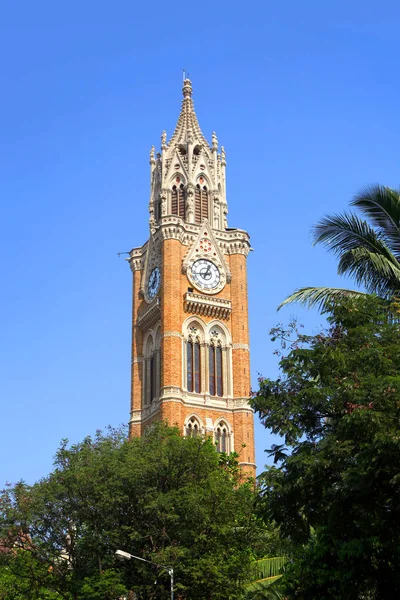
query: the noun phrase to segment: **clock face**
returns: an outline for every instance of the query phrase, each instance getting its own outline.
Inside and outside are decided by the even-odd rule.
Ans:
[[[193,263],[191,270],[191,277],[195,285],[206,291],[212,290],[218,286],[220,282],[220,274],[219,270],[216,265],[212,262],[208,260],[204,259],[199,259]]]
[[[157,293],[159,290],[161,279],[161,275],[160,271],[158,267],[155,267],[152,271],[151,273],[148,281],[147,292],[150,299],[154,298]]]

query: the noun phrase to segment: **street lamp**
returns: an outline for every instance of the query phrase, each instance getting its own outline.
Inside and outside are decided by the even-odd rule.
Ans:
[[[174,593],[173,589],[174,581],[174,573],[173,568],[153,562],[131,554],[127,552],[117,549],[114,555],[120,560],[128,560],[135,559],[140,561],[145,562],[158,567],[159,568],[165,569],[168,573],[170,577],[171,585],[171,600],[174,600]]]

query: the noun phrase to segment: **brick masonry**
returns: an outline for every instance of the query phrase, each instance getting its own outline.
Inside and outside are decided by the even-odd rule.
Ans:
[[[184,309],[184,296],[191,284],[182,272],[182,264],[188,249],[177,239],[167,239],[162,242],[161,257],[161,285],[159,294],[161,315],[161,374],[160,389],[177,388],[181,391],[185,386],[183,379],[183,360],[182,339],[176,334],[182,331],[182,325],[189,315]],[[228,408],[228,400],[225,408],[210,406],[188,405],[180,396],[174,400],[161,401],[157,410],[139,423],[131,423],[130,433],[132,436],[141,435],[146,427],[155,420],[164,420],[177,427],[183,432],[185,420],[195,413],[204,424],[208,418],[214,423],[223,418],[232,426],[234,446],[246,471],[254,474],[254,435],[253,414],[250,408],[245,405],[239,408]],[[236,399],[248,398],[250,394],[250,369],[248,315],[246,255],[242,254],[231,254],[224,256],[231,273],[231,281],[215,296],[231,301],[232,309],[230,317],[222,322],[230,331],[232,342],[232,355],[233,405]],[[146,333],[137,323],[139,317],[148,305],[140,294],[142,270],[136,270],[133,274],[132,353],[132,372],[131,405],[132,413],[141,410],[143,391],[143,339]],[[215,319],[203,316],[202,320],[207,323]],[[163,334],[175,331],[174,335]]]

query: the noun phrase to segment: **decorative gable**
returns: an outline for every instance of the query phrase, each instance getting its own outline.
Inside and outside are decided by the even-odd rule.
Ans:
[[[226,283],[230,283],[231,279],[231,275],[230,270],[226,262],[209,222],[205,219],[200,228],[199,232],[185,258],[182,265],[182,272],[188,276],[194,263],[200,259],[205,259],[211,261],[218,267],[220,274],[220,282],[217,288],[215,288],[211,293],[217,293],[224,287]]]

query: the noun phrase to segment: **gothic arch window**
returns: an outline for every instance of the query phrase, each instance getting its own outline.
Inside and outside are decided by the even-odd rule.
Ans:
[[[231,453],[230,442],[230,433],[228,425],[225,421],[221,420],[217,424],[214,431],[214,438],[217,451],[221,453]]]
[[[213,321],[207,325],[206,344],[208,355],[207,361],[208,373],[207,382],[210,395],[219,397],[231,395],[233,390],[231,356],[231,350],[232,346],[229,331],[220,321]]]
[[[207,186],[204,177],[200,177],[196,186],[195,191],[195,223],[201,223],[205,219],[209,219],[209,195]]]
[[[205,326],[200,319],[194,319],[190,318],[184,323],[183,334],[183,387],[189,392],[199,394],[204,392],[206,372],[206,359],[204,341],[204,332]]]
[[[150,334],[145,345],[145,346],[143,387],[143,403],[144,407],[150,405],[152,401],[152,397],[151,392],[154,366],[152,362],[153,351],[154,347],[153,338]]]
[[[223,396],[224,391],[223,380],[223,362],[221,342],[220,341],[216,342],[212,340],[209,346],[209,391],[211,395],[216,396]]]
[[[160,393],[160,373],[161,369],[160,350],[160,338],[159,331],[155,337],[153,330],[148,336],[145,345],[143,380],[143,406],[146,407],[150,406],[154,400],[158,398]]]
[[[186,147],[182,144],[180,144],[178,148],[179,153],[181,156],[185,156],[187,155],[187,151]]]
[[[180,177],[176,177],[176,183],[172,186],[171,195],[171,214],[176,215],[182,218],[185,218],[185,189],[184,184],[180,182]]]
[[[196,437],[201,434],[202,430],[200,423],[197,417],[193,416],[191,416],[187,421],[185,427],[185,435],[188,437]]]
[[[187,351],[187,390],[190,392],[201,393],[201,346],[199,337],[190,335],[186,345]]]

